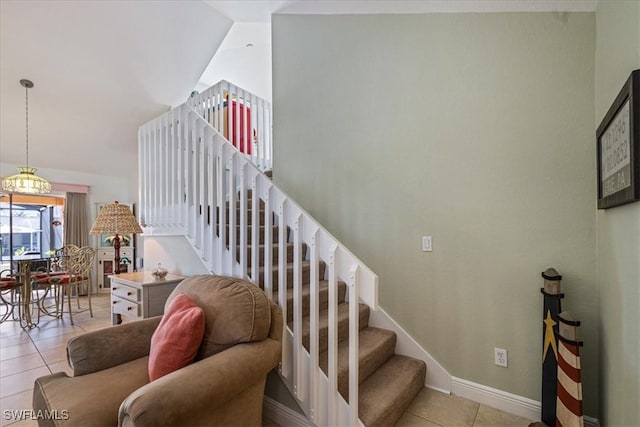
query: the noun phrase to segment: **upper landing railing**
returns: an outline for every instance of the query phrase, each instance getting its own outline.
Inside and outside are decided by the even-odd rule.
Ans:
[[[260,170],[264,172],[272,169],[272,108],[269,102],[235,85],[223,80],[206,90],[190,98],[187,103],[224,137],[228,140]]]

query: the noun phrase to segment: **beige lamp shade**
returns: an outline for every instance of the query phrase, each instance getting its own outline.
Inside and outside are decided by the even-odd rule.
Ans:
[[[128,206],[120,204],[117,200],[113,204],[105,205],[99,213],[90,231],[91,234],[118,234],[141,233],[143,232],[140,226]]]

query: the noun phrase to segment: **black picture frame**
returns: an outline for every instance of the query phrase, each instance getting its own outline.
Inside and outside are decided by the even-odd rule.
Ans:
[[[597,171],[598,209],[606,209],[640,200],[640,69],[633,71],[618,94],[596,131],[597,151]]]

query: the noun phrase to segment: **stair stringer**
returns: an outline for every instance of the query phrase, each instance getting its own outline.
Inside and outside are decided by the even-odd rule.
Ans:
[[[425,382],[425,386],[442,392],[447,394],[451,393],[452,387],[452,377],[444,367],[434,358],[403,328],[379,306],[377,310],[371,311],[369,319],[369,325],[375,327],[390,330],[396,333],[397,340],[395,350],[396,354],[408,356],[424,361],[428,367]]]

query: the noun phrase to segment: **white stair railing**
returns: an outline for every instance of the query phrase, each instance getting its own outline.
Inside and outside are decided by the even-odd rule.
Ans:
[[[224,137],[228,140],[255,165],[262,171],[271,170],[272,166],[272,110],[269,102],[235,85],[223,80],[210,88],[190,98],[187,103]]]
[[[185,235],[212,273],[248,279],[263,287],[269,297],[278,302],[287,319],[287,261],[293,263],[293,327],[284,326],[282,360],[279,368],[280,376],[314,425],[351,426],[362,424],[358,418],[358,360],[359,302],[365,303],[373,310],[377,310],[377,276],[295,202],[275,185],[252,161],[224,138],[200,112],[185,103],[139,128],[139,217],[145,236],[164,235]],[[338,282],[346,283],[349,308],[349,397],[348,402],[339,394],[337,385],[338,351]],[[326,279],[329,284],[329,335],[328,344],[329,364],[326,376],[319,366],[319,307],[320,281]],[[309,351],[302,345],[302,283],[303,245],[307,246],[306,257],[310,264],[310,340]],[[293,260],[287,260],[286,244],[278,244],[278,284],[272,283],[274,258],[273,237],[275,225],[279,241],[294,244]],[[218,106],[225,86],[220,86],[212,95],[196,101],[198,105],[207,103],[209,112],[220,113]],[[248,252],[250,242],[264,242],[264,272],[260,275],[259,244],[253,244]],[[326,264],[326,278],[319,277],[320,263]],[[264,228],[260,228],[259,211],[264,210]]]

